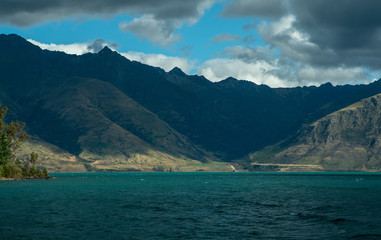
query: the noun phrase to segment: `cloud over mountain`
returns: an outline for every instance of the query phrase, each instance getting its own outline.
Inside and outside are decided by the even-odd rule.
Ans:
[[[222,15],[228,17],[270,17],[274,19],[273,21],[260,23],[257,28],[260,34],[264,39],[267,44],[280,49],[281,55],[296,61],[300,61],[317,66],[336,66],[340,65],[351,66],[361,66],[377,69],[381,68],[379,58],[381,51],[379,47],[381,43],[381,17],[378,10],[381,6],[381,2],[374,0],[367,0],[361,1],[351,0],[327,1],[329,0],[313,1],[294,0],[284,1],[277,0],[269,1],[254,1],[236,0],[223,11]]]
[[[142,39],[148,39],[154,44],[164,46],[168,46],[180,40],[181,40],[181,36],[174,33],[175,29],[180,26],[174,21],[157,20],[151,15],[143,15],[142,17],[136,18],[129,22],[119,24],[119,28],[123,31],[127,31],[132,33],[136,35]]]
[[[265,47],[274,51],[263,52],[263,46],[249,46],[243,42],[241,46],[229,47],[222,52],[226,57],[235,61],[243,61],[254,66],[265,62],[273,67],[271,71],[265,71],[266,75],[270,74],[277,78],[290,82],[296,85],[307,85],[323,83],[329,81],[337,84],[350,83],[355,83],[365,79],[371,79],[370,70],[375,73],[380,72],[381,68],[380,61],[381,51],[379,47],[381,43],[381,18],[377,10],[381,7],[381,2],[373,0],[358,1],[352,0],[341,0],[332,2],[327,0],[317,1],[290,0],[286,1],[278,0],[262,1],[233,0],[220,14],[225,18],[236,18],[251,17],[254,23],[243,26],[244,30],[258,33],[265,43]],[[254,82],[264,82],[261,77]],[[264,18],[268,20],[260,20]]]
[[[77,1],[71,0],[34,1],[20,0],[0,0],[0,24],[9,24],[19,27],[28,27],[69,19],[85,20],[111,17],[116,31],[118,40],[122,47],[127,46],[122,52],[128,53],[130,58],[151,65],[161,67],[168,71],[174,66],[178,66],[188,73],[204,74],[216,82],[231,76],[252,81],[259,84],[264,83],[274,87],[281,86],[318,85],[329,81],[334,84],[363,83],[379,78],[381,71],[381,17],[378,12],[381,2],[374,0],[342,0],[332,1],[324,0],[316,1],[294,0],[234,0],[230,1],[204,0],[186,1],[166,0],[162,1],[144,0]],[[84,42],[89,39],[103,38],[109,39],[107,34],[102,36],[92,36],[78,41],[84,41],[67,45],[34,43],[45,49],[64,51],[68,53],[79,54],[98,51],[107,45],[114,49],[118,47],[100,39],[90,42]],[[119,40],[125,36],[130,41],[146,45],[142,47]],[[197,28],[207,22],[213,22],[207,27]],[[39,39],[29,36],[27,37],[47,43],[46,39]],[[232,26],[225,26],[220,23],[227,23]],[[128,37],[129,33],[137,37]],[[236,22],[242,24],[240,29]],[[208,16],[199,21],[204,15]],[[122,35],[119,31],[127,32]]]

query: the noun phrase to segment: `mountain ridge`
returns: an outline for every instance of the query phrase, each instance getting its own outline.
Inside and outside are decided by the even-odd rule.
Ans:
[[[321,166],[321,170],[338,171],[379,171],[381,167],[381,94],[378,94],[362,100],[344,108],[329,114],[318,120],[310,124],[303,126],[294,136],[279,143],[249,155],[251,166],[262,167],[263,162],[279,168],[278,164],[307,165]]]
[[[16,35],[0,35],[0,103],[10,106],[9,117],[25,121],[29,132],[75,156],[88,165],[93,165],[95,170],[108,169],[107,162],[98,160],[109,155],[114,168],[120,160],[119,171],[123,164],[132,169],[135,163],[138,169],[150,169],[164,164],[168,170],[177,161],[182,164],[207,162],[221,160],[229,163],[233,160],[278,142],[292,135],[302,127],[346,106],[381,92],[381,80],[367,85],[350,86],[334,86],[327,84],[317,87],[274,88],[232,78],[214,83],[202,76],[187,75],[177,68],[167,73],[162,69],[131,61],[108,48],[104,48],[100,52],[81,55],[70,55],[41,49]],[[158,154],[160,159],[170,158],[172,163],[166,165],[165,161],[147,164],[144,168],[144,162],[150,162],[149,158]],[[139,154],[150,152],[139,162],[133,148],[145,147],[146,151],[138,151]],[[121,146],[117,136],[123,132],[125,147]],[[109,125],[115,124],[115,129],[111,131],[104,128],[104,124]],[[162,141],[161,134],[166,132],[167,140]],[[84,116],[84,121],[78,120],[76,116]],[[62,124],[56,130],[53,124]],[[103,96],[102,100],[97,99],[98,95]],[[134,155],[136,160],[128,161]],[[118,101],[114,96],[120,96]]]

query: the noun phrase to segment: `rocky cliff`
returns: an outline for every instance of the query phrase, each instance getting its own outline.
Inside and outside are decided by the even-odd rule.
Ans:
[[[318,170],[341,171],[374,171],[381,170],[381,94],[364,99],[341,110],[332,113],[309,125],[304,126],[296,135],[280,143],[269,147],[250,155],[254,168],[263,168],[264,164],[274,164],[275,168],[290,167],[293,165],[300,166],[309,166]]]

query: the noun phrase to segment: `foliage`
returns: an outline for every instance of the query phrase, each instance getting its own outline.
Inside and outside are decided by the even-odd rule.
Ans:
[[[5,105],[2,109],[0,104],[0,173],[0,177],[11,178],[30,178],[49,177],[46,167],[43,171],[42,169],[36,168],[38,161],[38,154],[34,152],[31,153],[30,158],[23,161],[23,162],[19,159],[17,159],[15,154],[17,150],[30,136],[24,132],[25,123],[21,123],[17,121],[6,124],[4,120],[8,109]]]
[[[37,164],[38,160],[38,154],[34,152],[31,153],[30,161],[33,166],[33,167]]]
[[[0,163],[1,165],[6,164],[11,155],[11,150],[10,152],[7,138],[6,133],[2,133],[1,135],[0,144]]]

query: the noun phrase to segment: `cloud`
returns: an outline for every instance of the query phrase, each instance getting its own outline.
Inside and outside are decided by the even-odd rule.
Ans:
[[[309,35],[300,31],[293,26],[296,20],[294,15],[289,15],[271,23],[265,22],[261,22],[257,29],[258,32],[268,46],[279,49],[281,57],[286,57],[296,61],[318,65],[333,65],[337,62],[335,53],[327,49],[320,48],[317,44],[313,43],[309,40]]]
[[[47,1],[43,0],[19,0],[15,1],[11,0],[0,0],[0,24],[5,23],[23,27],[50,21],[56,21],[71,17],[81,17],[81,19],[90,19],[98,17],[106,17],[121,13],[136,17],[130,22],[125,22],[120,24],[120,29],[136,34],[140,38],[149,40],[154,44],[162,46],[167,46],[177,41],[182,40],[180,36],[175,34],[174,31],[186,23],[191,25],[197,22],[200,17],[204,14],[204,11],[212,6],[215,0],[199,0],[189,1],[167,0],[160,1],[152,0],[111,0],[107,1],[99,0],[51,0]]]
[[[348,68],[344,67],[321,68],[308,65],[291,65],[277,60],[269,61],[260,60],[248,62],[238,58],[217,58],[206,61],[199,67],[197,73],[204,76],[208,79],[215,82],[220,81],[229,77],[233,77],[240,80],[246,80],[251,81],[257,84],[264,84],[273,87],[285,87],[308,86],[318,86],[329,81],[334,85],[370,83],[370,82],[374,81],[364,69],[359,67]]]
[[[381,2],[376,0],[366,0],[362,1],[350,0],[339,0],[334,2],[326,0],[313,1],[297,0],[250,1],[242,0],[234,0],[222,11],[222,16],[230,18],[252,17],[252,22],[243,26],[244,31],[256,33],[263,39],[265,46],[250,47],[247,45],[230,47],[217,54],[230,60],[220,61],[221,66],[208,67],[208,74],[213,77],[228,75],[227,70],[231,71],[233,75],[239,75],[238,71],[222,65],[226,63],[237,63],[246,64],[254,68],[269,66],[260,74],[249,74],[256,83],[268,82],[275,86],[278,82],[266,80],[271,76],[284,82],[278,86],[318,85],[329,81],[334,84],[351,84],[366,83],[375,80],[375,73],[381,72],[381,15],[377,12],[381,6]],[[262,20],[257,18],[267,18]]]
[[[223,51],[217,54],[220,58],[208,60],[198,67],[198,73],[213,81],[219,81],[225,79],[230,76],[243,80],[248,80],[258,84],[265,84],[274,87],[289,87],[319,85],[323,83],[330,82],[335,85],[368,83],[374,81],[374,77],[369,74],[364,68],[360,67],[334,66],[316,66],[312,65],[307,62],[296,61],[287,57],[277,55],[275,49],[268,46],[246,47],[248,46],[239,46],[228,47]],[[274,27],[273,31],[280,33],[287,29],[287,24],[282,24]],[[292,38],[301,45],[305,39],[297,34]]]
[[[95,41],[89,44],[88,43],[87,49],[92,53],[96,53],[103,49],[106,45],[107,46],[115,51],[118,47],[118,44],[116,43],[108,43],[103,39],[96,39]]]
[[[344,84],[356,84],[374,81],[376,79],[361,67],[318,67],[306,64],[294,63],[296,62],[274,56],[273,50],[267,47],[259,47],[253,48],[241,46],[226,47],[225,50],[219,53],[220,58],[211,59],[199,64],[195,61],[190,60],[186,58],[168,56],[161,54],[149,54],[138,52],[119,53],[128,59],[146,64],[152,66],[161,68],[168,72],[175,67],[181,68],[185,73],[189,74],[194,71],[212,81],[219,81],[232,76],[238,79],[251,81],[257,84],[265,84],[274,87],[288,87],[318,85],[326,82],[330,82],[335,85]],[[98,39],[92,42],[66,44],[47,44],[28,39],[29,42],[38,46],[43,49],[54,51],[61,51],[66,53],[79,55],[87,53],[95,53],[105,46],[109,47],[115,51],[115,44],[110,44],[102,39]]]
[[[42,49],[44,49],[52,51],[59,51],[64,52],[68,54],[71,54],[82,55],[82,54],[90,52],[89,48],[88,50],[89,45],[86,43],[76,43],[64,45],[65,44],[53,44],[55,43],[47,44],[41,43],[31,39],[28,39],[28,41],[35,45],[39,46]]]
[[[229,5],[224,9],[221,15],[225,17],[243,17],[252,16],[266,18],[279,18],[287,13],[286,2],[288,1],[282,0],[264,0],[266,1],[260,0],[235,0]]]
[[[340,0],[332,2],[327,0],[315,1],[307,1],[295,0],[290,2],[291,6],[296,17],[296,21],[294,27],[308,35],[310,42],[317,45],[320,49],[333,52],[336,56],[335,61],[331,61],[331,65],[340,64],[344,64],[348,66],[362,66],[377,69],[381,69],[381,60],[380,62],[381,50],[379,47],[381,43],[381,16],[378,11],[381,7],[381,2],[376,0],[365,0],[361,1],[351,0]],[[329,60],[330,56],[327,54],[325,60]]]
[[[116,44],[108,44],[105,40],[101,39],[96,39],[95,41],[91,42],[80,43],[66,44],[57,44],[51,43],[49,44],[41,43],[37,41],[30,39],[26,40],[33,44],[40,47],[42,49],[44,49],[52,51],[60,51],[69,54],[81,55],[87,53],[96,53],[103,49],[106,45],[110,48],[115,51],[116,47]]]
[[[236,41],[240,40],[241,37],[237,35],[232,35],[228,33],[223,33],[225,34],[220,34],[216,36],[209,40],[216,43],[221,42],[229,42]]]
[[[246,62],[251,62],[265,60],[265,61],[269,61],[272,59],[271,55],[275,51],[265,46],[258,46],[254,48],[252,47],[238,45],[236,46],[228,47],[224,49],[225,50],[221,52],[216,54],[218,56],[227,56],[231,58],[235,58],[240,59]]]
[[[188,74],[195,68],[195,63],[185,58],[176,57],[168,56],[161,54],[145,54],[145,53],[129,51],[125,53],[119,53],[123,56],[130,60],[137,61],[151,66],[163,68],[166,71],[170,71],[175,67],[179,67],[183,71]],[[55,44],[51,43],[49,44],[41,43],[32,39],[28,39],[28,41],[42,49],[53,51],[59,51],[64,52],[68,54],[72,54],[81,55],[87,53],[96,53],[103,49],[106,45],[107,46],[116,52],[116,44],[108,44],[105,40],[101,39],[97,39],[92,42],[77,43],[69,44]]]
[[[79,1],[75,0],[32,0],[19,0],[15,1],[11,0],[0,0],[0,22],[10,23],[19,26],[27,26],[47,21],[56,20],[78,15],[93,15],[97,16],[104,15],[113,15],[119,13],[127,13],[133,15],[143,15],[148,14],[152,15],[157,19],[185,19],[194,23],[202,15],[204,10],[210,7],[214,1],[210,0],[181,1],[175,0],[164,0],[160,1],[152,0],[110,0],[106,1],[100,0],[83,0]]]
[[[298,70],[297,75],[298,79],[308,81],[308,85],[318,85],[324,82],[330,82],[334,85],[340,85],[344,82],[347,84],[352,84],[369,83],[373,81],[373,79],[370,79],[368,74],[363,69],[359,67],[347,68],[342,67],[324,68],[315,68],[311,66],[307,66]]]
[[[180,35],[175,34],[174,31],[176,28],[176,22],[172,21],[157,20],[151,15],[143,15],[142,17],[133,19],[131,22],[126,23],[122,23],[118,26],[121,30],[130,32],[136,35],[142,39],[149,39],[153,43],[157,45],[166,46],[172,45],[173,43],[178,41],[182,39]]]
[[[276,87],[288,87],[287,82],[281,80],[275,75],[271,74],[271,70],[277,69],[275,68],[277,67],[266,61],[257,61],[248,63],[239,59],[217,58],[216,59],[212,59],[205,62],[198,68],[198,74],[205,76],[208,79],[215,82],[220,81],[229,77],[233,77],[240,80],[246,80],[251,81],[257,84],[265,84],[269,86]]]
[[[366,0],[362,1],[352,0],[338,0],[333,2],[328,0],[311,1],[299,0],[286,0],[259,1],[233,0],[231,4],[226,7],[222,14],[226,17],[251,17],[255,19],[259,17],[273,18],[269,21],[264,21],[258,25],[254,24],[247,24],[243,26],[246,31],[256,29],[265,42],[271,46],[279,49],[282,56],[318,67],[325,67],[334,68],[338,66],[355,67],[360,66],[377,70],[381,68],[380,58],[381,54],[381,16],[378,11],[381,7],[381,2],[376,0]]]
[[[197,22],[199,18],[204,14],[205,9],[210,8],[214,2],[214,0],[204,0],[196,2],[194,6],[189,6],[189,1],[180,7],[184,7],[187,6],[194,11],[189,12],[181,8],[170,11],[165,11],[154,14],[149,13],[133,19],[132,21],[120,23],[119,28],[123,31],[127,31],[137,36],[141,39],[150,40],[154,45],[165,46],[169,46],[183,39],[180,34],[175,34],[175,30],[181,28],[184,23],[187,23],[191,25]]]
[[[167,56],[162,54],[147,54],[139,52],[130,52],[132,51],[125,53],[121,53],[121,55],[131,60],[137,61],[148,65],[162,68],[167,72],[171,70],[175,67],[182,69],[185,73],[189,74],[191,71],[195,66],[192,62],[185,58]]]

